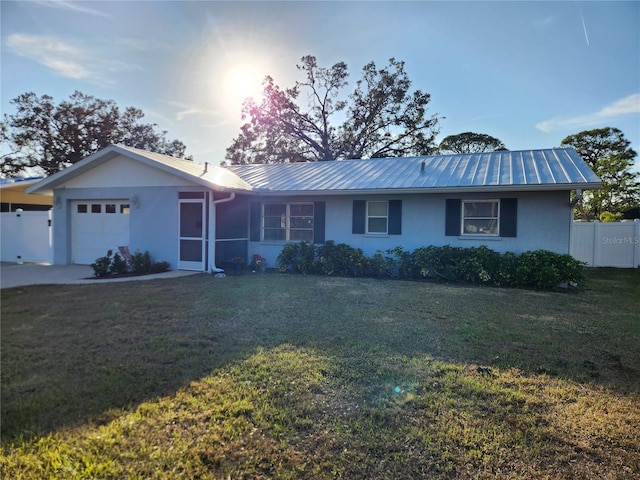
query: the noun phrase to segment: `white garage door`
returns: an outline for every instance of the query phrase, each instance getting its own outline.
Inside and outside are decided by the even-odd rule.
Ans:
[[[118,251],[118,246],[129,246],[130,216],[129,200],[88,200],[72,202],[71,226],[72,252],[72,263],[79,264],[91,264],[98,258],[106,255],[108,250]]]

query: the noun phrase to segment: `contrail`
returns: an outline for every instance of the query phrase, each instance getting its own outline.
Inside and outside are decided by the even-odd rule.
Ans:
[[[580,11],[580,15],[583,28],[586,42],[588,47],[590,44],[586,27],[583,14],[581,8]]]

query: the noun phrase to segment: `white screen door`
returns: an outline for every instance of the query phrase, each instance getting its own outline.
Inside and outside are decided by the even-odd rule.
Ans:
[[[179,215],[180,234],[179,241],[180,245],[179,260],[179,269],[190,270],[204,271],[205,267],[205,249],[206,245],[205,214],[205,203],[203,199],[181,199],[179,202]]]

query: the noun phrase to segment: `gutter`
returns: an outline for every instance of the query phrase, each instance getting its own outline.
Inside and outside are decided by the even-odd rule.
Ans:
[[[254,189],[250,192],[245,192],[249,195],[258,196],[307,196],[330,195],[357,195],[402,194],[448,194],[479,193],[518,192],[563,191],[575,190],[579,191],[597,189],[601,188],[601,183],[568,183],[566,184],[528,185],[474,186],[400,188],[338,189],[334,190],[330,189],[318,190],[284,190]]]

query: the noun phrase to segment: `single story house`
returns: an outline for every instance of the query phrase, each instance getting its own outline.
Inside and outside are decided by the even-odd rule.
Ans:
[[[168,261],[174,269],[210,271],[229,262],[234,257],[250,258],[254,253],[264,256],[272,266],[285,243],[305,241],[319,243],[329,240],[363,249],[366,254],[399,246],[409,250],[428,245],[487,246],[500,252],[545,249],[564,254],[569,252],[571,217],[570,192],[601,187],[600,180],[572,148],[537,150],[286,164],[246,165],[223,167],[188,161],[119,145],[112,145],[28,188],[26,193],[53,194],[53,263],[58,264],[89,264],[111,249],[126,245],[132,250],[149,251],[154,259]]]

